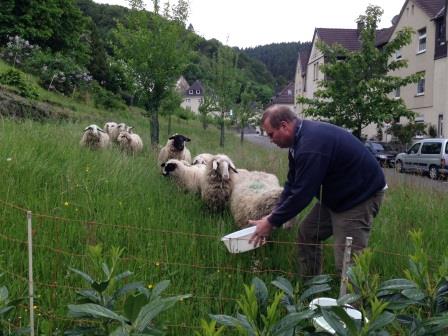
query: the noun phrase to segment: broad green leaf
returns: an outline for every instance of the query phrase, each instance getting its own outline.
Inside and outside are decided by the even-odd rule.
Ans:
[[[5,314],[15,308],[13,307],[15,306],[8,306],[0,308],[0,316]]]
[[[332,280],[330,276],[328,275],[319,275],[310,279],[305,282],[305,286],[309,287],[310,286],[319,285],[327,283],[330,283]]]
[[[83,278],[90,284],[92,284],[94,281],[89,275],[79,270],[69,267],[69,270],[79,275]]]
[[[107,288],[110,280],[106,280],[108,281],[101,282],[99,283],[95,281],[91,284],[91,287],[100,293],[104,292]]]
[[[110,334],[109,336],[128,336],[130,335],[128,330],[123,326],[121,326],[119,327],[111,333]]]
[[[343,307],[337,306],[333,306],[328,308],[330,310],[342,321],[345,326],[346,329],[348,329],[350,335],[357,335],[358,333],[357,327],[354,319],[351,318]]]
[[[357,294],[347,294],[337,300],[337,304],[340,306],[345,306],[343,305],[351,304],[357,301],[361,298],[361,295]]]
[[[268,300],[268,290],[265,284],[262,280],[255,276],[252,280],[252,285],[254,286],[255,290],[255,295],[260,306],[265,307],[267,306]]]
[[[86,300],[82,300],[82,301],[86,301],[83,303],[97,303],[99,304],[101,300],[101,298],[97,291],[92,290],[88,289],[90,290],[83,290],[77,291],[77,295],[85,299]],[[79,303],[81,300],[79,299],[78,300]]]
[[[230,327],[237,327],[238,325],[242,326],[241,321],[231,316],[225,315],[215,315],[209,314],[210,318],[216,321],[220,324]]]
[[[108,266],[104,261],[102,264],[102,269],[104,273],[105,274],[107,279],[110,279],[111,278],[111,274],[110,270]]]
[[[236,318],[241,322],[241,326],[245,329],[248,330],[252,330],[252,327],[246,316],[239,313],[237,313],[237,317]]]
[[[137,294],[128,296],[124,304],[124,314],[129,320],[134,321],[137,317],[142,307],[148,303],[148,299],[147,298],[144,294],[140,293]]]
[[[141,308],[139,313],[134,322],[134,326],[137,331],[142,332],[146,328],[147,328],[154,318],[158,316],[164,309],[166,303],[159,298],[157,298]]]
[[[431,332],[435,333],[443,330],[448,328],[448,314],[442,314],[444,315],[434,317],[427,320],[425,323],[426,324],[431,327]]]
[[[125,285],[116,291],[113,296],[116,300],[122,296],[127,294],[131,292],[137,291],[145,295],[147,299],[149,299],[149,295],[147,295],[147,291],[145,287],[144,286],[143,282],[132,282],[134,283],[129,283]]]
[[[416,289],[412,288],[410,289],[406,289],[401,292],[406,298],[416,301],[420,301],[424,299],[426,296],[420,289]]]
[[[122,273],[117,275],[113,278],[116,281],[118,281],[126,278],[134,274],[130,271],[126,271]]]
[[[320,285],[316,285],[311,287],[304,291],[300,297],[301,302],[302,301],[316,294],[324,292],[331,290],[331,287],[327,284],[324,284]]]
[[[328,324],[334,329],[337,335],[343,336],[347,336],[348,334],[343,324],[332,310],[326,308],[320,307],[320,313],[321,311],[323,317]]]
[[[379,291],[386,290],[400,290],[412,288],[417,288],[417,285],[412,281],[405,279],[393,279],[383,282],[380,286]]]
[[[0,288],[0,303],[3,302],[4,302],[8,299],[9,293],[7,287],[3,286],[1,287]]]
[[[151,302],[154,298],[155,299],[160,296],[160,295],[170,284],[170,280],[164,280],[156,284],[152,291],[151,296]]]
[[[291,301],[291,304],[294,298],[294,290],[292,285],[286,278],[278,276],[274,281],[271,282],[271,283],[278,288],[283,291],[286,295]]]
[[[315,312],[311,310],[305,310],[305,311],[294,313],[289,314],[284,317],[271,328],[272,335],[279,335],[293,329],[299,325],[302,321],[311,319],[315,314]]]
[[[97,318],[106,318],[118,321],[122,323],[128,323],[129,321],[128,319],[100,305],[90,303],[88,304],[72,305],[68,305],[69,312],[69,316],[78,317],[89,316]]]
[[[396,316],[392,313],[385,311],[387,312],[384,312],[380,315],[373,321],[371,321],[367,324],[368,326],[368,330],[371,331],[375,331],[383,328],[394,321]]]

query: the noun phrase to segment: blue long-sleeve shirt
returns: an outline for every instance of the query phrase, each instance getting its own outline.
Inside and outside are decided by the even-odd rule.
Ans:
[[[279,201],[268,219],[272,225],[279,226],[292,218],[302,211],[311,201],[315,197],[320,198],[320,190],[322,185],[321,203],[333,211],[340,212],[348,210],[368,199],[375,193],[384,188],[386,184],[383,171],[376,160],[359,140],[347,131],[341,128],[328,123],[308,120],[302,120],[296,127],[294,143],[289,150],[289,169],[287,179]]]

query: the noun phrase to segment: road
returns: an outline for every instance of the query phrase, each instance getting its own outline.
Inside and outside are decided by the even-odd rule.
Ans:
[[[429,191],[448,192],[448,181],[435,181],[430,179],[426,176],[422,176],[413,174],[403,174],[399,173],[394,169],[388,168],[384,168],[384,171],[386,178],[387,183],[390,188],[395,187],[399,185],[404,185],[411,186],[418,189],[424,189],[425,191]],[[258,145],[268,148],[275,148],[279,149],[275,144],[271,143],[268,137],[255,134],[245,134],[245,140]]]

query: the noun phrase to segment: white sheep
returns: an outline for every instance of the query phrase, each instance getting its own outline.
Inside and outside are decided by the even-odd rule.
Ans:
[[[117,125],[118,133],[118,134],[123,131],[128,131],[129,133],[129,129],[130,127],[124,123],[120,123]]]
[[[212,160],[206,164],[206,171],[201,182],[201,198],[210,209],[216,211],[223,210],[228,203],[232,192],[234,176],[237,171],[234,164],[230,158],[223,154],[218,154],[213,156]]]
[[[109,135],[102,130],[99,126],[93,124],[88,126],[84,130],[84,132],[80,141],[80,145],[92,149],[101,149],[106,148],[110,146],[110,140]]]
[[[104,128],[104,130],[109,136],[111,141],[116,141],[119,134],[118,124],[115,122],[106,122],[103,128]]]
[[[194,165],[199,164],[203,164],[205,165],[212,160],[213,156],[213,154],[205,153],[201,153],[193,158],[192,163]]]
[[[136,154],[142,151],[143,149],[143,143],[141,138],[138,134],[128,132],[132,130],[133,129],[129,127],[129,131],[121,131],[118,136],[117,141],[121,150],[129,154]]]
[[[180,134],[175,134],[169,138],[165,146],[161,150],[158,157],[158,163],[159,167],[162,163],[169,161],[167,160],[172,159],[184,160],[191,164],[191,154],[187,147],[186,149],[185,142],[191,141],[189,138]]]
[[[171,159],[161,165],[163,175],[171,177],[177,184],[181,188],[193,193],[199,193],[201,181],[206,170],[206,166],[202,164],[194,165],[189,165],[186,161],[182,161],[175,159]]]
[[[234,219],[235,223],[238,227],[244,227],[248,225],[248,220],[257,220],[271,213],[278,201],[283,190],[279,183],[278,179],[275,175],[263,172],[253,171],[247,171],[239,169],[239,173],[234,182],[230,200],[230,210]],[[292,227],[293,219],[282,225],[285,228]]]

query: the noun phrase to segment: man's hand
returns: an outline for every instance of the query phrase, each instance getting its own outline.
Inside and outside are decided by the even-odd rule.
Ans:
[[[267,238],[268,237],[269,237],[273,227],[269,222],[267,218],[269,217],[267,216],[266,216],[259,220],[249,220],[249,224],[255,226],[256,226],[256,230],[254,234],[252,236],[249,241],[249,243],[253,243],[255,247],[257,247],[265,243]]]

